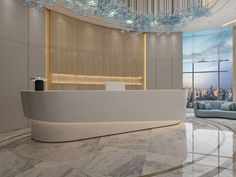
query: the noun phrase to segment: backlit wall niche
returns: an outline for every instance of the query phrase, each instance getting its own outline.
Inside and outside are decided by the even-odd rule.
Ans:
[[[145,49],[145,38],[143,34],[139,34],[123,33],[119,30],[111,29],[86,23],[54,12],[49,12],[50,30],[49,34],[50,38],[49,45],[50,50],[49,59],[49,70],[48,74],[49,82],[49,89],[62,90],[104,89],[105,87],[104,83],[108,81],[122,81],[126,83],[126,89],[144,89],[145,80],[144,82]]]

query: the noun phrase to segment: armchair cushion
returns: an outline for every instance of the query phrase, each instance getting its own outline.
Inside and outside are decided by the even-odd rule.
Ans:
[[[206,108],[206,106],[204,102],[197,102],[197,108],[201,110],[205,110]]]
[[[221,110],[228,111],[234,111],[235,109],[235,103],[226,102],[221,105]]]

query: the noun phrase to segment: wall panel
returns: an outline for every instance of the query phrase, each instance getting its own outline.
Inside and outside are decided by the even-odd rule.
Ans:
[[[26,90],[28,85],[28,72],[27,49],[27,44],[20,43],[16,42],[10,40],[0,39],[0,56],[1,60],[0,69],[0,79],[1,83],[0,90],[0,133],[8,131],[27,127],[27,119],[23,115],[20,96],[20,90]]]
[[[182,74],[183,50],[182,33],[178,32],[176,32],[169,34],[164,34],[160,36],[153,34],[147,34],[147,62],[149,63],[147,69],[147,89],[182,89],[183,78]],[[154,64],[154,66],[151,66],[150,62]]]
[[[28,120],[23,114],[20,95],[20,90],[34,89],[33,84],[29,80],[30,77],[40,76],[44,76],[44,22],[44,12],[39,12],[33,8],[24,7],[20,0],[0,0],[0,61],[1,59],[0,68],[0,79],[1,83],[0,90],[0,133],[11,131],[28,127]]]
[[[57,77],[52,77],[50,89],[104,89],[104,83],[107,81],[123,81],[127,83],[126,86],[127,89],[143,89],[144,61],[144,35],[142,34],[123,33],[119,30],[111,29],[89,24],[51,11],[50,20],[51,27],[50,31],[51,68],[50,73]],[[71,78],[69,83],[67,78],[74,76],[75,79]],[[64,74],[63,77],[56,75],[57,74]],[[131,79],[127,81],[127,77]]]
[[[233,29],[233,100],[236,101],[236,26],[234,26]]]

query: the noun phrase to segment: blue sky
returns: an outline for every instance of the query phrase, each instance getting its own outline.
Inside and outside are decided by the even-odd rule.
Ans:
[[[204,31],[192,33],[184,33],[184,40],[183,49],[184,61],[183,72],[192,72],[191,62],[194,61],[195,65],[194,70],[199,72],[204,71],[218,71],[218,60],[228,60],[230,61],[221,62],[221,71],[228,71],[221,73],[221,88],[228,88],[232,86],[232,60],[233,56],[232,51],[232,28],[223,28],[225,29],[220,29]],[[208,88],[211,86],[217,87],[218,83],[218,73],[206,73],[202,74],[195,74],[195,88]],[[189,75],[184,75],[184,87],[191,87],[192,83],[191,74],[187,74]],[[201,63],[198,62],[201,61]]]

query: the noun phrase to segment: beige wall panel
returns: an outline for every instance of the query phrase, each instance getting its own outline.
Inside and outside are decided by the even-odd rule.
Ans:
[[[28,37],[28,9],[22,6],[21,1],[19,0],[0,0],[0,37],[2,38],[20,42],[25,43],[27,43]]]
[[[111,29],[89,24],[51,11],[51,62],[52,68],[50,72],[55,73],[79,75],[99,76],[141,77],[143,77],[144,47],[144,34],[136,35],[129,33],[123,33],[119,30]],[[57,84],[51,87],[54,89],[104,89],[104,85],[100,86],[92,84],[79,84],[77,82],[76,86],[71,85],[66,87],[65,84]],[[141,80],[137,86],[134,82],[134,86],[127,86],[128,89],[134,88],[139,89],[143,88],[143,81]],[[112,78],[107,80],[112,80]]]
[[[30,7],[29,10],[29,44],[32,45],[40,47],[45,47],[45,16],[45,11],[40,12],[36,9],[34,7]]]
[[[36,77],[46,77],[45,72],[45,11],[40,12],[36,9],[34,7],[30,7],[29,10],[29,20],[28,24],[29,32],[28,36],[29,42],[29,54],[28,52],[29,58],[29,78]],[[34,89],[34,84],[33,82],[29,80],[29,89]]]
[[[156,60],[156,44],[157,40],[156,39],[156,35],[152,34],[148,34],[150,35],[147,35],[147,60],[154,60],[152,61]]]
[[[30,45],[29,48],[29,78],[36,77],[45,77],[45,49],[37,46]],[[29,89],[34,89],[34,84],[33,82],[29,80]]]
[[[156,60],[163,61],[168,61],[172,60],[172,48],[171,39],[171,35],[162,35],[156,38],[157,41],[156,42],[156,51],[155,49]]]
[[[1,83],[0,102],[0,133],[28,127],[28,120],[23,115],[20,96],[20,91],[32,88],[34,86],[29,87],[29,78],[32,76],[36,76],[44,72],[44,23],[43,25],[44,18],[44,14],[32,8],[28,8],[23,6],[20,0],[0,0],[0,61],[1,59],[0,68],[0,79]]]
[[[0,114],[1,112],[0,121],[0,133],[27,127],[27,119],[23,116],[22,105],[21,106],[20,91],[27,89],[28,81],[27,46],[26,44],[18,43],[10,40],[0,39],[0,54],[1,58],[0,71],[0,79],[1,83],[0,90]]]
[[[183,63],[183,44],[182,33],[170,33],[172,34],[158,36],[154,34],[147,34],[147,61],[155,61],[155,68],[149,64],[147,71],[147,89],[182,89],[183,81],[182,65]],[[155,80],[155,87],[153,84],[153,77]]]
[[[147,80],[147,89],[151,90],[156,88],[156,77],[155,72],[156,66],[155,68],[156,61],[154,60],[147,60],[147,77],[148,75]]]
[[[175,89],[183,89],[183,62],[180,60],[174,60],[172,64],[172,71],[173,69],[172,75],[173,73],[172,77],[173,81],[172,82],[172,88]]]
[[[157,61],[156,64],[156,89],[172,89],[172,62],[170,61]]]
[[[21,1],[15,0],[0,0],[0,61],[1,59],[0,68],[0,79],[1,83],[0,88],[0,133],[28,127],[27,120],[23,115],[20,97],[20,90],[24,90],[28,88],[28,61],[27,57],[28,45],[27,46],[28,38],[28,9],[23,7],[22,6]]]
[[[233,94],[234,92],[233,97],[234,101],[236,101],[236,26],[234,26],[233,31]]]
[[[177,60],[182,61],[183,59],[183,44],[182,46],[183,42],[183,38],[182,33],[178,32],[174,33],[173,32],[170,36],[171,54],[172,52],[172,60]]]

